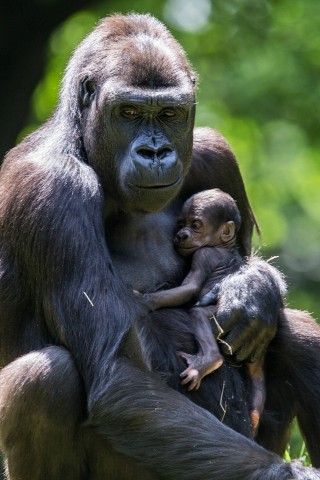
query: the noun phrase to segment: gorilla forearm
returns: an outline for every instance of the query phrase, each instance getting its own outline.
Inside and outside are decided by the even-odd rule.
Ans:
[[[175,392],[167,387],[157,379],[144,374],[125,360],[118,360],[114,367],[118,376],[111,379],[100,400],[93,408],[87,424],[96,427],[97,431],[106,435],[116,450],[137,459],[164,478],[175,480],[179,478],[187,480],[250,480],[256,478],[267,480],[290,478],[290,466],[283,465],[279,457],[266,451],[246,438],[227,428],[208,412],[192,403],[180,394]],[[236,456],[241,464],[241,471],[237,473],[228,460]],[[255,472],[259,472],[260,477],[255,477]],[[145,447],[152,444],[152,448]],[[238,456],[241,448],[241,457]],[[141,397],[140,392],[145,392]],[[221,455],[222,449],[225,455]]]

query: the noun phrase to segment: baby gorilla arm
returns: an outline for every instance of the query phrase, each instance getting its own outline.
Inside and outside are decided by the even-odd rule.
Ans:
[[[197,285],[192,282],[188,283],[184,284],[184,282],[181,286],[166,290],[161,290],[157,292],[142,294],[143,303],[149,306],[150,309],[154,310],[162,308],[175,307],[185,304],[190,301],[198,295],[199,289]]]
[[[192,308],[190,311],[190,317],[194,327],[195,337],[198,347],[198,352],[195,356],[185,352],[178,352],[179,356],[186,362],[187,368],[179,375],[182,378],[181,385],[188,385],[188,390],[199,389],[202,378],[220,367],[223,362],[223,358],[220,353],[209,322],[209,317],[212,316],[212,309],[200,308]],[[182,305],[198,297],[200,292],[208,277],[208,273],[205,260],[207,259],[203,248],[194,252],[191,270],[182,283],[182,285],[175,288],[160,291],[143,295],[143,301],[152,309],[157,309],[167,307],[174,307]],[[210,263],[214,262],[213,258]],[[213,248],[212,253],[211,257],[213,256]]]
[[[197,251],[193,256],[192,264],[190,272],[185,278],[180,286],[170,289],[164,290],[160,290],[156,292],[142,294],[142,301],[152,310],[181,306],[197,298],[206,279],[206,269],[201,267],[202,266],[197,259]]]

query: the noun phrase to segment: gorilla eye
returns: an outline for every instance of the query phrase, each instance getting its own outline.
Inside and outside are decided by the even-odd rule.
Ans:
[[[197,230],[201,228],[202,224],[200,220],[195,220],[194,222],[193,220],[191,227],[192,225],[192,229]]]
[[[166,109],[161,111],[160,116],[166,118],[171,118],[175,116],[176,114],[175,110],[173,109]]]
[[[139,111],[136,109],[132,107],[125,107],[127,108],[123,108],[121,111],[122,116],[129,118],[137,117],[139,115]]]

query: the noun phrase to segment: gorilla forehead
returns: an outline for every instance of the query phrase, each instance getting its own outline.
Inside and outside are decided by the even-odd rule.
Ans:
[[[73,63],[78,64],[78,71],[81,77],[88,76],[93,76],[103,82],[113,78],[120,82],[125,78],[126,84],[136,87],[166,88],[171,87],[177,87],[190,91],[194,90],[196,75],[192,70],[183,50],[167,29],[157,20],[149,15],[141,15],[134,14],[125,16],[119,15],[106,18],[96,28],[82,43],[75,53]]]
[[[189,70],[183,69],[181,63],[177,58],[176,51],[169,49],[165,43],[161,39],[155,38],[151,38],[144,34],[126,40],[126,44],[122,46],[122,56],[120,70],[120,74],[125,68],[126,77],[129,84],[138,87],[177,87],[182,88],[184,85],[190,89],[192,85]]]

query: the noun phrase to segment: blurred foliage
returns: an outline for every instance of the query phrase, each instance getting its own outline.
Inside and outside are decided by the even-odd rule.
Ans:
[[[284,459],[285,461],[289,462],[294,459],[297,459],[301,461],[303,465],[308,466],[312,466],[311,462],[305,443],[301,438],[299,433],[299,429],[296,421],[294,421],[292,433],[290,443],[287,448],[285,452]]]
[[[34,93],[29,121],[21,137],[35,128],[49,116],[57,101],[58,86],[69,55],[77,44],[102,16],[115,12],[149,12],[164,21],[185,49],[200,78],[198,97],[197,125],[208,125],[222,132],[232,146],[238,158],[250,198],[263,234],[263,256],[280,255],[275,262],[286,274],[289,284],[289,306],[310,310],[320,319],[319,285],[320,279],[320,148],[319,121],[320,87],[320,4],[319,0],[214,0],[179,0],[137,1],[119,0],[111,2],[101,2],[95,10],[77,12],[53,33],[48,48],[48,60],[46,74]],[[302,456],[301,443],[295,434],[291,448],[295,451],[286,455]]]

